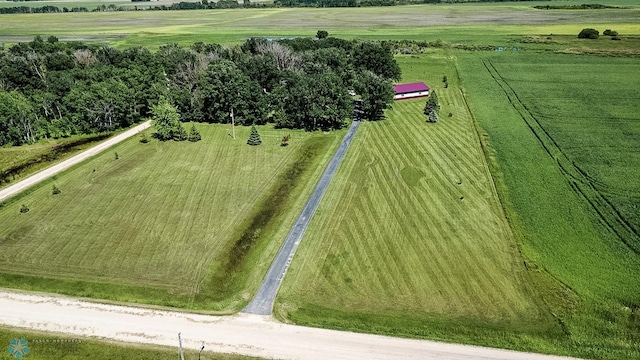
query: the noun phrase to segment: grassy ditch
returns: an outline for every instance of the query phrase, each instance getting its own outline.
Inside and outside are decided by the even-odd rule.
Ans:
[[[211,274],[208,285],[198,297],[210,297],[214,300],[221,300],[235,295],[246,286],[246,273],[252,271],[250,258],[260,255],[260,250],[264,250],[265,242],[268,242],[282,223],[281,215],[287,211],[292,205],[292,197],[296,192],[296,188],[300,187],[302,180],[314,171],[314,167],[332,139],[327,137],[317,137],[307,140],[297,157],[276,182],[274,186],[257,206],[255,213],[240,226],[232,238],[236,239],[228,249],[218,257]],[[214,291],[206,291],[210,288]]]

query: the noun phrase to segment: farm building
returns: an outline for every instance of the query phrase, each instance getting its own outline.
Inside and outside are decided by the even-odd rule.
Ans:
[[[394,90],[395,92],[394,99],[397,100],[420,97],[424,97],[429,95],[429,86],[422,82],[415,82],[417,83],[400,84],[394,85]]]

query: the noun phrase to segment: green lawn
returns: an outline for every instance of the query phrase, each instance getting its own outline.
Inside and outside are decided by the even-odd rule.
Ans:
[[[0,208],[0,286],[39,290],[122,301],[130,301],[206,310],[237,311],[248,301],[258,285],[311,187],[340,138],[342,131],[328,134],[260,128],[263,144],[257,147],[246,146],[249,128],[236,127],[237,140],[231,139],[229,125],[198,125],[204,139],[199,143],[153,141],[145,145],[133,138],[78,166]],[[285,148],[280,146],[280,138],[289,132],[292,136],[291,145]],[[60,195],[51,195],[52,183],[62,191]],[[31,210],[22,215],[19,210],[23,203]],[[246,234],[254,243],[246,243]]]
[[[536,288],[531,285],[517,245],[502,211],[474,124],[458,86],[453,60],[440,51],[424,56],[399,57],[405,81],[425,81],[436,90],[442,107],[438,124],[427,124],[422,113],[425,99],[396,102],[384,121],[363,124],[316,215],[313,220],[286,277],[276,305],[276,316],[301,324],[466,342],[488,345],[550,351],[537,344],[538,339],[559,336],[561,329],[542,302]],[[449,88],[443,89],[442,76],[449,78]]]

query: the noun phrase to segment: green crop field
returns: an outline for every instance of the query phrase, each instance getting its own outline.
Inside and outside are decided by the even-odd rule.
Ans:
[[[223,43],[240,43],[250,36],[314,36],[317,29],[327,29],[331,35],[344,38],[375,39],[405,39],[434,41],[438,39],[455,43],[505,45],[505,39],[514,40],[526,35],[539,35],[558,34],[575,36],[584,26],[615,27],[622,34],[640,34],[637,6],[627,9],[612,9],[597,11],[571,10],[536,10],[527,2],[491,4],[454,4],[349,8],[292,8],[133,12],[101,13],[24,14],[2,15],[0,23],[0,42],[30,41],[36,35],[54,35],[64,40],[82,40],[107,42],[116,47],[144,46],[154,48],[169,43],[189,45],[196,41]],[[627,0],[610,0],[603,3],[629,5]]]
[[[638,347],[640,315],[640,259],[638,255],[638,210],[640,195],[637,179],[639,174],[640,122],[637,117],[640,100],[637,83],[640,78],[640,69],[635,59],[554,54],[483,53],[460,55],[460,73],[480,124],[487,133],[493,150],[498,178],[513,227],[521,240],[531,267],[545,269],[567,287],[567,294],[554,311],[562,313],[573,346],[586,356],[612,358],[640,358]]]
[[[131,301],[209,310],[237,310],[248,301],[252,289],[257,286],[301,205],[297,198],[311,191],[307,183],[319,175],[323,164],[339,141],[341,132],[327,134],[292,131],[292,146],[281,148],[280,139],[290,131],[261,127],[263,145],[256,147],[246,145],[249,129],[236,127],[237,140],[230,139],[230,126],[200,125],[203,141],[196,143],[156,142],[144,144],[133,138],[78,166],[23,196],[0,207],[0,286],[15,287],[124,301]],[[236,248],[247,234],[258,239],[249,254],[238,254]],[[61,194],[52,195],[52,183],[61,190]],[[19,213],[23,203],[31,210],[27,213]]]

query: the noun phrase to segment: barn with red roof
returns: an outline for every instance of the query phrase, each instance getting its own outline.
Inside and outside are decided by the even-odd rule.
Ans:
[[[393,87],[395,92],[394,99],[399,100],[420,97],[425,97],[429,95],[430,87],[423,82],[414,82],[416,83],[398,84]]]

